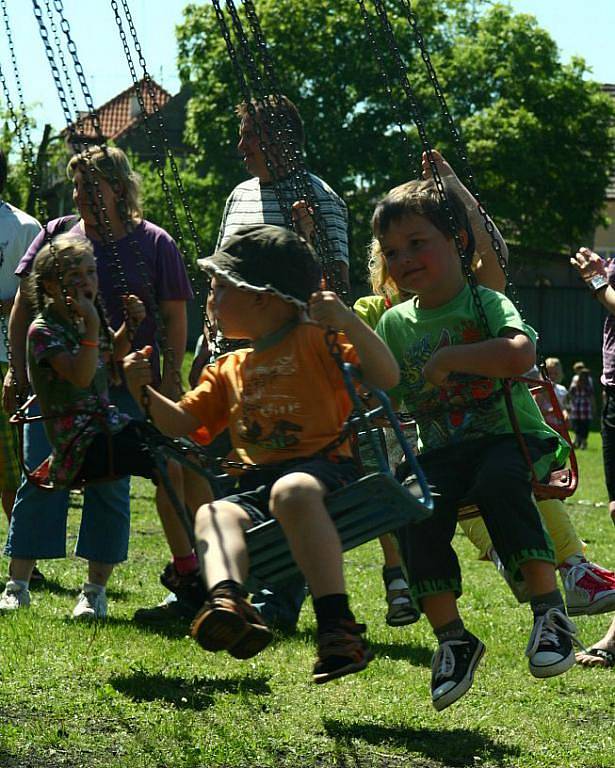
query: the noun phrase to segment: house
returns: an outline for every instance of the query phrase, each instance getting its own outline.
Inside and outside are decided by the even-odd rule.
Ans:
[[[141,110],[136,85],[132,85],[96,109],[96,116],[100,132],[106,141],[135,154],[142,160],[146,161],[164,155],[164,145],[160,138],[158,110],[164,125],[164,135],[174,156],[186,155],[189,151],[183,141],[186,106],[191,94],[190,86],[185,87],[174,96],[153,80],[147,85],[144,79],[138,85],[145,108],[146,119]],[[71,190],[65,176],[66,158],[62,158],[46,179],[44,194],[52,217],[61,215],[73,209]],[[75,125],[77,140],[83,143],[95,143],[100,141],[94,118],[87,112],[79,115]],[[68,154],[73,153],[68,140],[70,129],[64,129],[59,136],[67,145]]]

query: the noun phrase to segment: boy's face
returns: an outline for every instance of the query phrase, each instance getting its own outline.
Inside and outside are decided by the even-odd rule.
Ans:
[[[562,368],[560,364],[552,364],[547,366],[547,372],[551,381],[556,383],[560,383],[563,377],[563,372]]]
[[[225,338],[234,339],[242,339],[251,338],[250,320],[253,316],[254,300],[256,296],[254,292],[240,289],[228,282],[218,277],[212,277],[211,288],[208,300],[208,313],[215,317],[219,329]]]
[[[448,238],[425,217],[415,214],[409,214],[396,221],[392,222],[388,230],[380,239],[380,243],[390,276],[400,290],[414,293],[424,298],[432,297],[437,301],[439,296],[447,297],[452,290],[460,290],[463,285],[463,274],[453,238]]]

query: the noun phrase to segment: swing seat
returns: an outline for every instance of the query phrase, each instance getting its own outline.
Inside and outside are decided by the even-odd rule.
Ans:
[[[411,475],[402,485],[387,473],[372,473],[347,486],[332,493],[325,499],[327,508],[339,534],[343,551],[352,549],[380,535],[388,533],[408,524],[421,522],[432,514],[432,502],[426,503],[419,482]],[[300,572],[288,547],[286,538],[278,521],[273,519],[249,529],[246,534],[250,561],[250,576],[265,584],[273,584],[284,581]]]

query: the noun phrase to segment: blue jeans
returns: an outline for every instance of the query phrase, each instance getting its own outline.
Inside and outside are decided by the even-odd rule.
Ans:
[[[68,490],[43,491],[24,478],[17,493],[4,554],[17,559],[49,559],[66,557],[66,528],[70,494]],[[130,477],[118,480],[86,486],[84,492],[82,516],[75,552],[76,556],[89,560],[110,564],[122,562],[127,559],[130,527]],[[29,469],[38,466],[49,454],[51,450],[41,421],[26,425],[24,432],[24,459]],[[117,387],[110,390],[112,401],[121,411],[137,418],[143,418],[127,389]]]
[[[301,608],[306,597],[306,582],[302,574],[296,574],[283,583],[277,585],[272,589],[265,587],[254,593],[251,600],[252,604],[259,612],[268,625],[287,631],[293,631],[298,621]]]

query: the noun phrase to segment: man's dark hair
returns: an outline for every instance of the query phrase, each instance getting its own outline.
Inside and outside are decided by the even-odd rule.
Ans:
[[[281,95],[277,97],[271,96],[266,96],[263,100],[252,99],[252,105],[255,107],[257,114],[268,108],[272,114],[267,114],[268,121],[272,116],[274,120],[287,121],[292,130],[294,140],[296,141],[300,149],[303,149],[305,144],[305,131],[303,121],[296,106],[286,95]],[[239,118],[243,119],[250,116],[250,112],[247,102],[242,102],[236,106],[235,111]]]
[[[0,148],[0,194],[3,192],[5,185],[7,177],[8,169],[7,161],[5,153]]]

